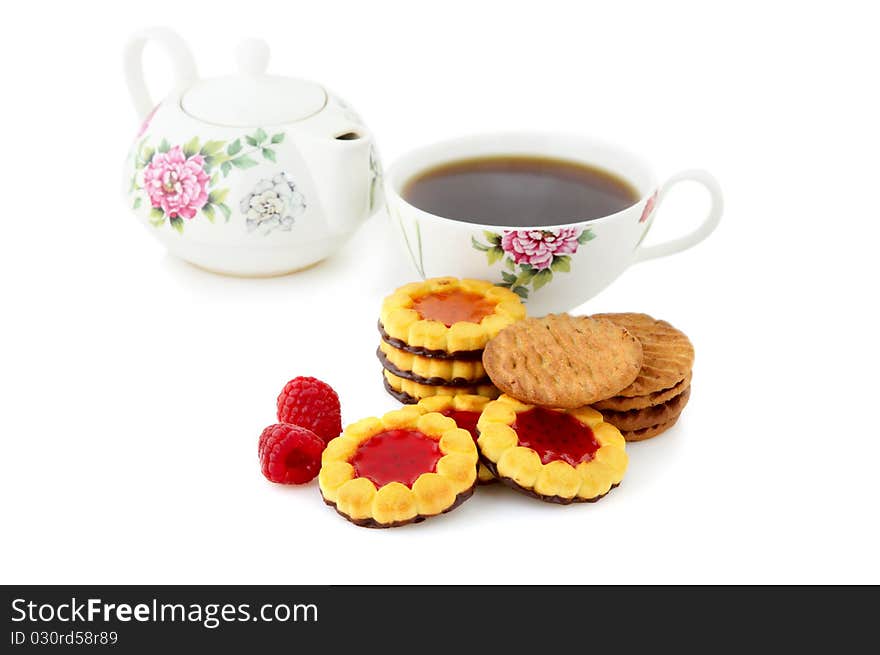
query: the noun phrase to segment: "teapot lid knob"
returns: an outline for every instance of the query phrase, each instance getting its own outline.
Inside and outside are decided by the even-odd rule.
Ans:
[[[274,76],[265,74],[269,58],[269,48],[263,39],[249,38],[240,42],[235,50],[238,74],[198,80],[182,93],[180,103],[184,112],[198,120],[218,125],[240,127],[261,125],[266,127],[300,121],[321,112],[327,103],[327,94],[321,85],[291,77]]]
[[[241,41],[236,48],[236,60],[239,72],[242,75],[257,76],[265,74],[267,68],[269,57],[269,46],[263,39],[255,38],[248,38]]]

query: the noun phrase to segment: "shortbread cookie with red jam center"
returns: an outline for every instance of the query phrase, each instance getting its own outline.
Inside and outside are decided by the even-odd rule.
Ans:
[[[471,435],[475,442],[478,438],[477,423],[484,407],[491,401],[487,397],[476,395],[457,395],[455,396],[436,396],[420,400],[416,407],[425,412],[438,412],[453,419],[459,428],[467,430]],[[480,463],[478,471],[478,484],[489,484],[497,481],[494,475],[484,464]]]
[[[326,503],[334,507],[340,515],[359,526],[378,528],[396,527],[421,521],[454,509],[472,495],[477,479],[477,449],[472,437],[467,431],[458,427],[453,419],[435,412],[425,413],[414,406],[386,413],[382,418],[367,418],[348,426],[341,436],[331,441],[323,453],[319,481],[320,490]]]
[[[616,427],[603,421],[600,413],[588,407],[566,410],[548,408],[525,404],[507,395],[486,405],[478,422],[478,445],[482,462],[504,483],[529,495],[545,501],[566,504],[574,502],[593,502],[603,497],[622,480],[628,463],[624,438]]]

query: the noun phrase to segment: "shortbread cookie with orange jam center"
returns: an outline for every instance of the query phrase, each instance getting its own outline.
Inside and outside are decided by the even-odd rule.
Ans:
[[[622,480],[628,464],[624,438],[616,427],[603,421],[601,414],[589,407],[568,410],[554,409],[525,404],[503,394],[499,399],[487,404],[478,422],[478,445],[482,462],[504,483],[529,495],[545,501],[566,504],[574,502],[593,502],[603,497]]]
[[[452,418],[456,423],[458,427],[467,430],[471,435],[475,442],[478,438],[477,423],[484,407],[490,402],[489,398],[477,395],[457,395],[455,396],[436,396],[420,400],[416,407],[420,410],[426,412],[436,412]],[[479,484],[489,484],[497,481],[494,475],[484,464],[480,463],[478,473]]]
[[[359,526],[378,528],[396,527],[421,521],[454,509],[472,495],[477,479],[477,450],[470,433],[456,426],[454,419],[438,413],[424,413],[413,406],[386,413],[382,418],[366,418],[348,426],[340,437],[330,441],[323,453],[319,481],[320,490],[326,503],[334,507],[340,515]]]
[[[384,300],[380,312],[381,331],[393,345],[401,344],[426,353],[433,352],[451,354],[480,350],[504,328],[525,317],[526,311],[519,297],[508,289],[498,287],[487,281],[442,277],[408,284],[398,289]]]

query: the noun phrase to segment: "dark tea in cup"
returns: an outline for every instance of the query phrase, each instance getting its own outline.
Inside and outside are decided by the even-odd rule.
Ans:
[[[517,227],[557,225],[592,220],[614,214],[635,204],[641,196],[634,186],[614,173],[595,166],[559,158],[518,155],[506,155],[466,159],[448,162],[421,172],[404,186],[402,196],[407,202],[431,214],[469,223]]]

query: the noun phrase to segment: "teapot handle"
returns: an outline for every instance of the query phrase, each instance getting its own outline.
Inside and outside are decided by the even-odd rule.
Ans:
[[[198,76],[195,61],[191,52],[185,41],[173,30],[163,27],[153,27],[141,30],[131,37],[125,47],[123,55],[125,76],[131,97],[140,120],[145,119],[156,103],[151,99],[144,80],[142,56],[144,48],[148,41],[155,41],[162,45],[166,53],[170,58],[174,67],[176,76],[175,85],[178,86],[195,81]]]

